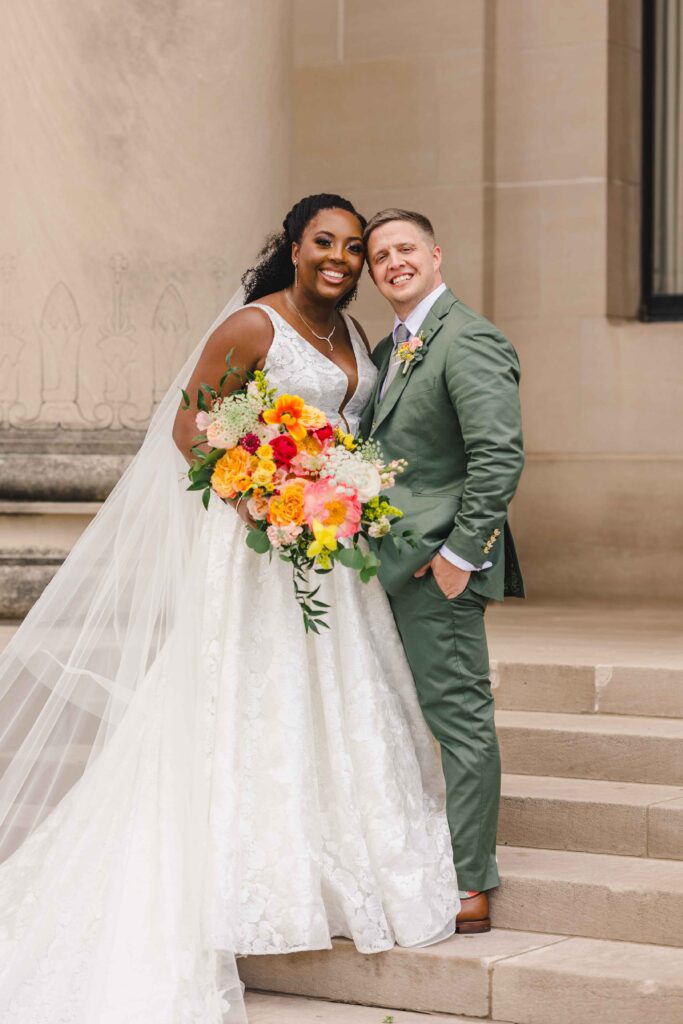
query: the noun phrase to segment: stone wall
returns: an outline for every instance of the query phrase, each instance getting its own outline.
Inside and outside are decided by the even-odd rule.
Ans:
[[[28,0],[7,6],[0,50],[6,92],[3,113],[0,189],[4,198],[0,250],[0,442],[5,447],[33,438],[37,447],[55,442],[55,430],[109,433],[113,440],[131,432],[133,443],[172,376],[229,296],[260,239],[280,217],[289,197],[289,155],[291,15],[289,0],[207,0],[199,6],[194,0],[69,3],[64,0]]]
[[[308,0],[227,0],[69,4],[64,0],[28,0],[8,7],[0,48],[6,83],[0,175],[4,203],[0,247],[0,449],[13,453],[11,496],[29,496],[17,453],[29,449],[110,452],[113,470],[134,446],[173,370],[202,334],[266,232],[278,224],[289,202],[310,191],[341,191],[368,214],[389,204],[418,208],[434,219],[445,253],[445,276],[458,295],[499,322],[521,352],[528,466],[511,513],[533,596],[680,598],[683,556],[679,509],[683,503],[683,324],[641,324],[635,319],[638,303],[640,0]],[[387,332],[392,317],[366,278],[356,309],[373,340]]]
[[[294,195],[323,188],[344,191],[369,215],[381,207],[399,205],[420,209],[434,219],[445,253],[445,276],[457,294],[495,320],[516,344],[523,364],[523,399],[528,463],[512,516],[533,596],[681,599],[683,540],[678,524],[683,503],[683,325],[638,323],[638,225],[640,194],[640,3],[633,0],[428,0],[417,5],[406,0],[296,0]],[[357,306],[372,338],[385,334],[392,319],[368,281]]]

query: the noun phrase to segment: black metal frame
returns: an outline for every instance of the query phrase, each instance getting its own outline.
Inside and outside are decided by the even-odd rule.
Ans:
[[[642,151],[641,258],[641,299],[638,317],[644,321],[683,321],[683,294],[654,294],[653,289],[654,190],[655,68],[655,32],[656,0],[642,0]]]

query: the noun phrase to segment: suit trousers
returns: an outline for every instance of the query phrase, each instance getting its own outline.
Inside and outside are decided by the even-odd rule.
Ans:
[[[500,755],[494,720],[494,704],[489,676],[489,662],[484,620],[487,599],[468,588],[455,599],[447,600],[432,574],[429,570],[425,576],[411,580],[396,596],[390,597],[392,609],[415,681],[419,702],[428,726],[439,744],[446,785],[447,814],[460,890],[487,890],[500,884],[495,855],[501,779]]]

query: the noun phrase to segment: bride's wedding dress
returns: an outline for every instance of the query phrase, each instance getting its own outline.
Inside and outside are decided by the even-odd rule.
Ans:
[[[347,936],[365,953],[424,943],[451,932],[459,905],[438,758],[422,716],[386,597],[376,579],[366,586],[342,566],[321,579],[330,629],[306,637],[293,595],[290,565],[253,553],[244,542],[244,525],[232,509],[214,498],[190,531],[172,516],[154,542],[186,544],[182,576],[173,578],[174,593],[161,601],[152,581],[169,567],[150,570],[135,523],[146,514],[142,490],[133,501],[129,485],[122,499],[128,504],[111,543],[119,569],[109,591],[135,610],[134,623],[106,619],[107,631],[98,628],[97,668],[66,613],[50,620],[62,640],[47,642],[41,633],[40,609],[5,655],[20,692],[12,704],[15,729],[34,707],[42,738],[33,722],[21,724],[24,745],[15,747],[6,780],[18,771],[4,862],[0,867],[0,1021],[4,1024],[215,1024],[246,1021],[234,956],[329,948],[332,936]],[[275,332],[266,365],[269,381],[280,392],[298,393],[337,422],[348,384],[345,374],[271,309],[265,307]],[[347,318],[358,368],[358,385],[342,414],[354,432],[377,373],[351,320]],[[72,557],[86,588],[98,551],[85,539]],[[20,773],[21,760],[40,746],[32,774]],[[167,468],[161,456],[148,459],[150,472]],[[91,594],[82,622],[94,614]],[[41,808],[33,814],[41,777]],[[50,762],[60,784],[49,781]]]

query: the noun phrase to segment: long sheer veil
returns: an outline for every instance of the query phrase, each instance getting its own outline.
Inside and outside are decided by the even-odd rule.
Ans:
[[[233,955],[215,949],[206,902],[209,883],[205,858],[208,803],[202,709],[197,707],[197,653],[187,639],[197,628],[187,581],[193,548],[206,514],[196,496],[185,490],[185,463],[170,437],[180,393],[213,329],[244,302],[241,288],[224,308],[177,375],[155,413],[141,449],[93,521],[0,656],[0,948],[0,1018],[21,1021],[21,985],[38,962],[66,973],[71,993],[77,986],[87,1022],[200,1021],[205,1024],[246,1021]],[[63,925],[75,941],[82,930],[83,962],[69,966],[52,950]],[[61,991],[56,980],[46,984],[45,1005]]]

